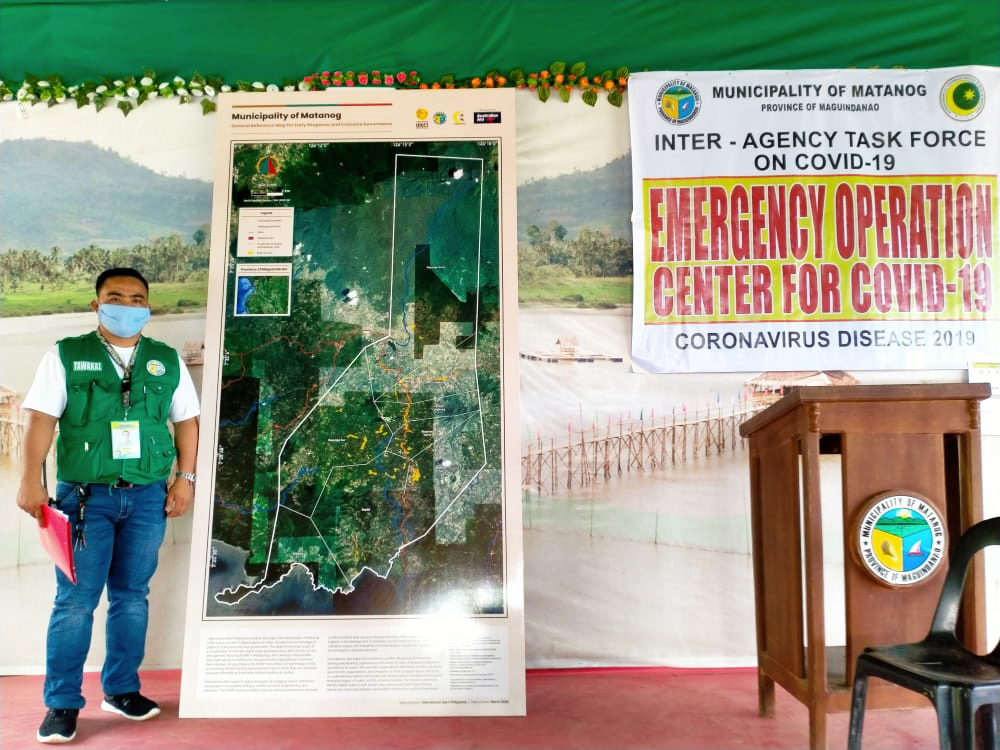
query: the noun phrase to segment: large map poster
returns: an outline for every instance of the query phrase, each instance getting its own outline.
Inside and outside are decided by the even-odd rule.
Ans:
[[[509,92],[360,91],[234,95],[220,101],[219,161],[216,177],[203,413],[181,705],[184,716],[503,714],[524,713],[523,606],[518,464],[513,196],[513,98]]]

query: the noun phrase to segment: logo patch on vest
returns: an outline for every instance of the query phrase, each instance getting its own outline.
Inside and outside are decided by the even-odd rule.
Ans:
[[[149,360],[146,365],[146,369],[149,374],[153,376],[160,376],[166,373],[166,369],[164,364],[157,360]]]
[[[77,372],[81,371],[100,372],[102,368],[101,362],[73,360],[73,371]]]

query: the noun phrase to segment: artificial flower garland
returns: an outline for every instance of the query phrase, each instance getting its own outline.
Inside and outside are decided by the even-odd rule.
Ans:
[[[425,82],[417,72],[343,71],[313,73],[297,79],[285,79],[282,84],[238,81],[234,86],[217,77],[195,74],[188,80],[176,75],[170,80],[158,81],[153,71],[144,71],[143,75],[66,85],[57,74],[44,77],[29,75],[15,88],[0,79],[0,101],[16,101],[22,105],[45,104],[50,107],[72,101],[80,108],[92,104],[97,111],[113,104],[125,115],[150,99],[176,97],[181,104],[199,102],[204,115],[215,111],[217,94],[232,91],[265,92],[323,90],[335,87],[387,87],[407,89],[447,89],[516,87],[536,91],[539,99],[546,102],[554,92],[563,102],[569,102],[574,90],[580,90],[584,103],[594,107],[601,92],[605,93],[609,104],[620,107],[629,75],[627,66],[588,77],[585,63],[575,63],[567,69],[566,63],[558,61],[539,71],[527,72],[519,68],[505,75],[494,69],[481,76],[459,79],[450,73],[433,82]]]

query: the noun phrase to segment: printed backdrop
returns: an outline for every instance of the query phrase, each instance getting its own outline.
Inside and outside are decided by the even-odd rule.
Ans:
[[[734,426],[795,382],[962,382],[965,370],[855,369],[848,373],[826,373],[819,358],[803,361],[804,372],[783,372],[770,360],[710,373],[639,374],[630,354],[632,307],[632,211],[628,109],[539,100],[528,91],[516,96],[520,380],[526,665],[532,667],[649,665],[706,666],[748,665],[755,660],[747,455]],[[38,360],[57,338],[93,328],[93,314],[86,310],[96,272],[110,260],[141,263],[151,276],[154,313],[148,332],[182,350],[196,363],[205,337],[215,120],[195,108],[164,101],[146,103],[125,118],[116,110],[33,107],[21,118],[16,104],[0,105],[0,386],[0,426],[13,424]],[[0,453],[0,489],[8,500],[0,505],[0,589],[18,606],[0,607],[0,631],[22,634],[0,644],[0,672],[40,672],[53,583],[33,522],[12,502],[20,473],[16,444]],[[192,530],[191,514],[170,524],[151,594],[151,624],[146,667],[173,668],[180,666]],[[104,656],[100,609],[87,668],[99,668]],[[827,580],[835,591],[842,547],[831,539]],[[827,633],[831,643],[843,630],[843,613],[830,603]],[[620,448],[595,467],[592,448],[599,443]],[[984,466],[987,508],[1000,485]],[[952,120],[946,129],[981,128],[982,114],[969,127]],[[752,175],[752,167],[720,173]],[[673,171],[655,174],[658,179],[681,176]]]

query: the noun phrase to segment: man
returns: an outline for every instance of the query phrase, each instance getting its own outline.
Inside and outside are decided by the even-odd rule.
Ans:
[[[140,334],[150,316],[147,281],[132,268],[113,268],[101,273],[96,282],[96,298],[90,305],[99,318],[96,331],[62,340],[44,356],[23,404],[29,416],[24,439],[23,469],[17,500],[19,507],[44,524],[42,508],[49,500],[43,481],[43,464],[59,424],[56,446],[57,487],[53,503],[68,514],[74,529],[76,586],[58,568],[56,595],[48,627],[44,700],[48,710],[36,736],[43,743],[67,743],[75,737],[78,713],[85,703],[81,690],[83,670],[90,644],[94,611],[106,585],[109,603],[106,624],[106,656],[101,675],[104,698],[101,709],[138,721],[159,715],[157,703],[141,695],[138,671],[144,655],[148,615],[148,584],[155,570],[167,519],[181,517],[192,503],[198,432],[199,400],[189,373],[174,348]],[[170,486],[166,485],[176,458],[177,471]]]

